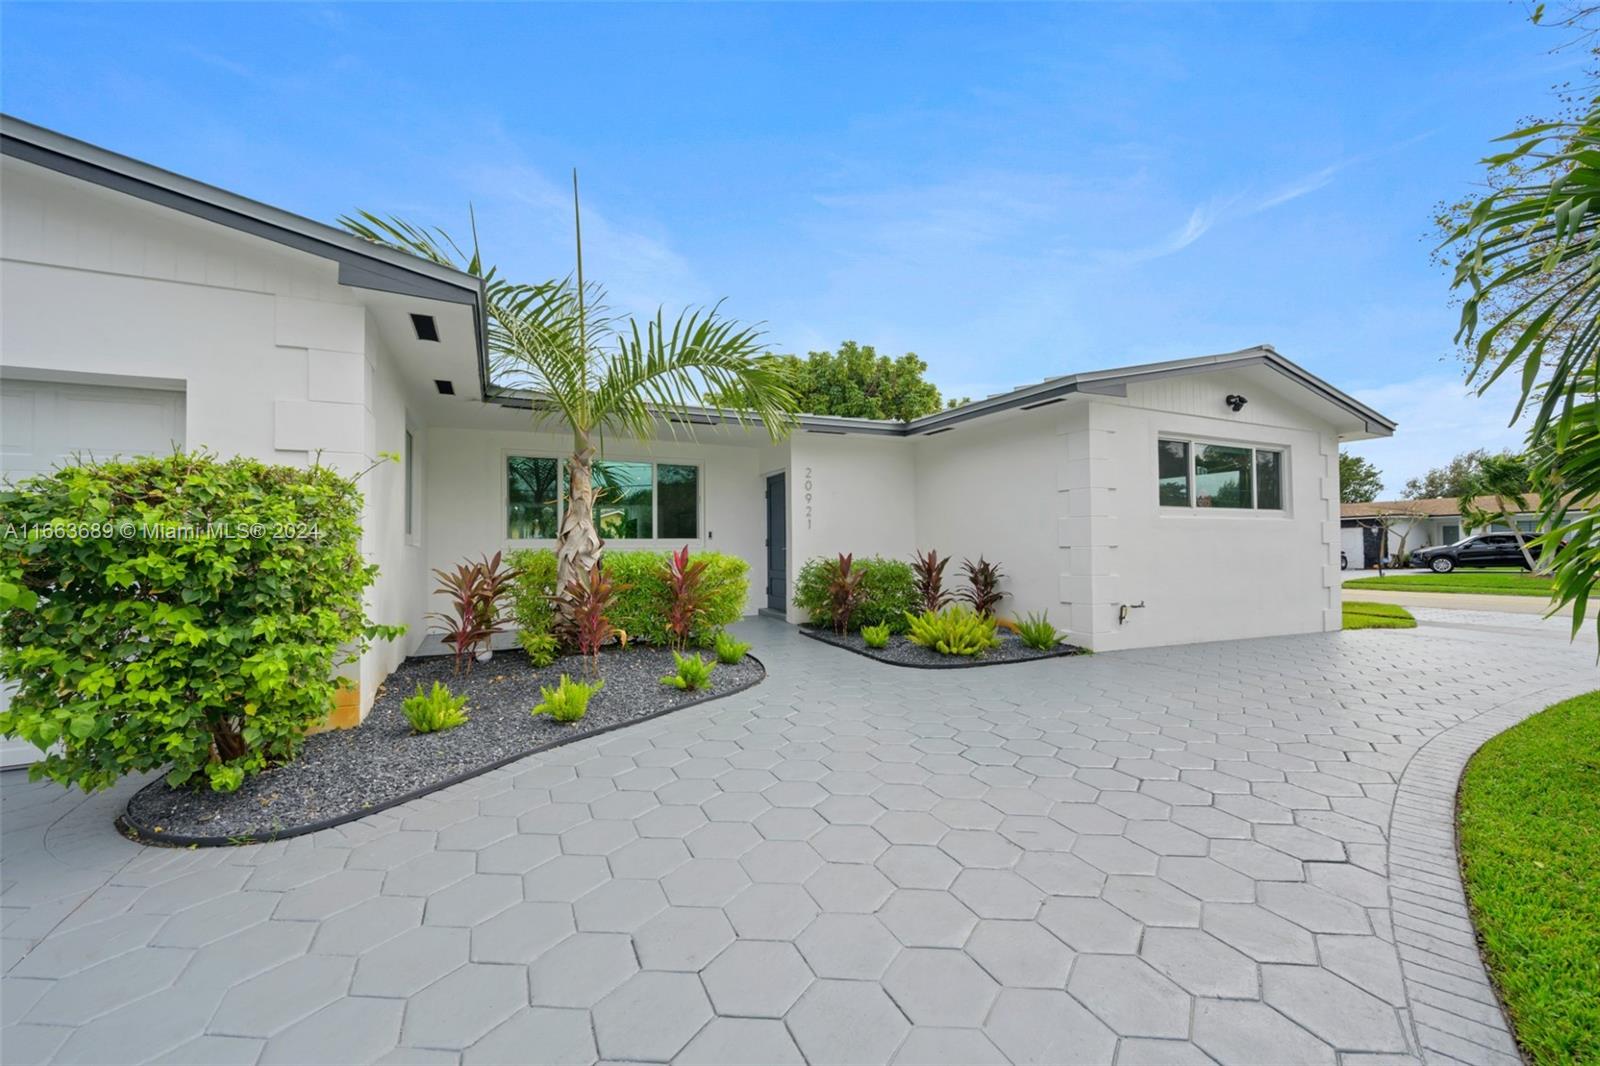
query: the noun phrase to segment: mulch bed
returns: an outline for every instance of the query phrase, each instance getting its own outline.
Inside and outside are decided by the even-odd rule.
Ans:
[[[800,631],[808,637],[891,665],[929,669],[949,669],[972,668],[1087,654],[1089,649],[1063,643],[1048,651],[1041,651],[1026,647],[1015,633],[1005,630],[999,630],[1000,644],[977,656],[946,655],[910,642],[903,634],[890,635],[888,646],[881,649],[869,648],[858,632],[851,632],[841,636],[831,629],[802,624]]]
[[[717,665],[707,689],[689,693],[660,684],[660,678],[675,671],[672,656],[666,649],[639,647],[603,653],[600,668],[606,686],[592,698],[585,718],[571,725],[556,724],[548,715],[532,716],[542,685],[555,685],[563,673],[582,679],[583,663],[577,655],[560,658],[548,668],[535,669],[521,650],[503,651],[459,677],[449,656],[407,659],[386,681],[362,726],[307,737],[295,762],[252,776],[234,793],[173,789],[159,779],[133,795],[118,826],[145,843],[216,845],[246,843],[300,835],[367,815],[549,748],[743,690],[765,679],[763,664],[750,655],[735,665]],[[437,679],[468,699],[466,724],[440,733],[413,736],[400,704],[421,685],[428,690]]]

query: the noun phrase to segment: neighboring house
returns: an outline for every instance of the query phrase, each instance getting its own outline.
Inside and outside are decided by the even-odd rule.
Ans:
[[[570,437],[531,430],[526,398],[494,389],[488,378],[481,286],[473,278],[8,117],[3,120],[3,321],[4,475],[18,478],[82,454],[104,455],[202,447],[296,465],[321,460],[354,473],[385,451],[404,456],[367,474],[364,552],[383,572],[370,597],[375,619],[410,624],[406,638],[371,651],[359,669],[363,706],[402,657],[425,645],[431,569],[499,549],[552,544],[561,506],[555,478]],[[1263,345],[1234,353],[1059,377],[906,423],[806,416],[789,439],[773,445],[762,427],[721,424],[709,414],[663,428],[649,445],[612,437],[604,460],[623,491],[601,521],[612,547],[690,547],[736,553],[751,562],[751,612],[768,608],[800,621],[788,594],[805,559],[840,552],[908,558],[916,548],[996,561],[1005,569],[1006,613],[1047,611],[1072,640],[1099,650],[1339,629],[1337,453],[1341,442],[1391,434],[1393,423]]]
[[[1512,526],[1504,522],[1475,527],[1462,517],[1459,498],[1425,498],[1341,504],[1341,546],[1352,570],[1378,566],[1382,552],[1382,528],[1387,525],[1389,532],[1389,555],[1397,564],[1403,551],[1406,555],[1422,547],[1452,544],[1469,535],[1500,530],[1510,531]],[[1522,496],[1522,502],[1530,509],[1511,517],[1518,531],[1531,535],[1540,531],[1539,510],[1541,503],[1537,493]],[[1496,512],[1500,506],[1493,496],[1476,497],[1475,505],[1479,511]]]

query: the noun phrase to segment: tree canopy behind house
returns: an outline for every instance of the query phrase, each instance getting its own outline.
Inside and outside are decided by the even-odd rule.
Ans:
[[[1341,450],[1339,456],[1340,498],[1342,503],[1362,503],[1376,501],[1383,488],[1382,472],[1367,459]]]
[[[1409,478],[1401,495],[1407,499],[1458,498],[1473,491],[1473,487],[1482,477],[1486,462],[1496,468],[1496,481],[1502,484],[1510,483],[1509,492],[1524,493],[1530,490],[1528,464],[1524,456],[1508,451],[1492,453],[1480,448],[1460,453],[1443,466],[1430,469],[1424,476]],[[1508,469],[1521,471],[1520,479],[1506,476]]]
[[[968,402],[966,398],[945,401],[936,385],[924,378],[928,365],[913,352],[894,358],[878,354],[873,346],[846,340],[835,351],[811,351],[804,358],[794,355],[779,356],[778,365],[791,391],[797,396],[800,411],[812,414],[907,421]]]

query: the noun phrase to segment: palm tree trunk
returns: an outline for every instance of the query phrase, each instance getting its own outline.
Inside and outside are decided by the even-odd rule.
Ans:
[[[583,580],[602,559],[603,543],[594,524],[594,490],[591,469],[596,452],[583,432],[575,435],[574,452],[570,460],[570,481],[568,497],[557,539],[557,608],[564,622],[572,623],[571,603],[566,591],[570,583]]]
[[[1523,534],[1517,524],[1516,514],[1508,514],[1508,502],[1504,497],[1496,495],[1496,501],[1502,513],[1508,515],[1508,522],[1529,572],[1534,573],[1538,571],[1538,566],[1529,549]]]

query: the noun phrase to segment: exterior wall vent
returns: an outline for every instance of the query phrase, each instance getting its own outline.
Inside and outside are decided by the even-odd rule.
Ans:
[[[435,319],[432,315],[418,314],[414,313],[410,315],[417,338],[422,341],[439,342],[439,336]]]
[[[455,390],[452,382],[447,380],[437,379],[434,382],[437,392],[441,395],[455,395]]]

